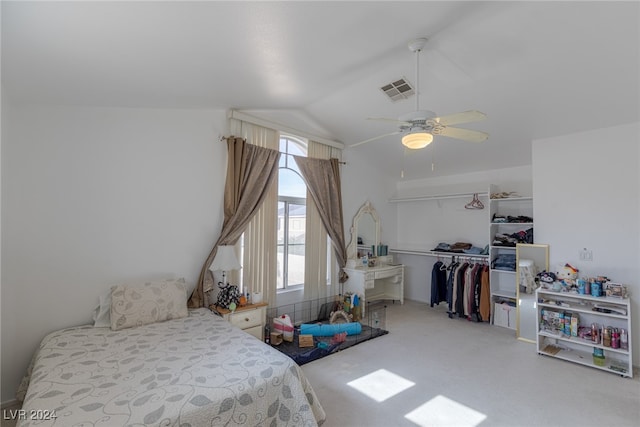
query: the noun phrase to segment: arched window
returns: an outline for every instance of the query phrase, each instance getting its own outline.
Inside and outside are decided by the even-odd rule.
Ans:
[[[306,185],[292,156],[307,156],[307,143],[291,135],[281,135],[279,149],[281,153],[278,180],[278,213],[277,236],[277,287],[279,291],[303,286],[305,273],[305,237],[306,215]]]

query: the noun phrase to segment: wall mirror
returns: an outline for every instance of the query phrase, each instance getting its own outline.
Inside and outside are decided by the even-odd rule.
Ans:
[[[347,248],[347,257],[350,259],[357,259],[364,255],[368,252],[372,252],[372,247],[380,243],[380,221],[377,213],[368,200],[360,208],[354,217],[351,229],[351,240]]]
[[[537,330],[535,289],[538,285],[533,281],[538,272],[549,270],[549,245],[543,244],[516,244],[516,297],[517,301],[516,312],[516,335],[518,339],[529,342],[535,343]]]

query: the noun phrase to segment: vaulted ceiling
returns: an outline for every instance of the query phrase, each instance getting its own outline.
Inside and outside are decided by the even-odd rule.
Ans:
[[[531,164],[531,140],[640,121],[640,2],[485,2],[475,1],[369,2],[307,1],[285,2],[182,2],[178,1],[104,2],[42,2],[2,1],[2,89],[10,104],[25,104],[162,108],[237,109],[293,128],[346,144],[345,156],[363,156],[392,178],[405,169],[405,178],[419,178]],[[485,121],[458,126],[489,132],[489,140],[477,144],[438,136],[426,150],[406,151],[397,134],[349,149],[356,142],[396,130],[394,123],[371,121],[370,117],[396,118],[415,109],[415,98],[391,102],[379,88],[403,76],[415,85],[415,57],[406,46],[416,36],[429,39],[420,57],[420,107],[444,115],[476,108],[489,116]]]

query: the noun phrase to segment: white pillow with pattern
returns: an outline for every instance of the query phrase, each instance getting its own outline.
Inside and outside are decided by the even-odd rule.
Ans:
[[[112,287],[110,319],[112,330],[118,330],[157,322],[186,317],[188,313],[187,304],[187,288],[184,278],[179,279],[159,281],[152,281],[137,285],[119,285]]]

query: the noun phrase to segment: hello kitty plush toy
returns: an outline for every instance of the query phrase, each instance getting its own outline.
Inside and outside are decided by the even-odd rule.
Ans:
[[[576,288],[576,282],[578,275],[579,270],[567,263],[563,265],[558,265],[555,273],[557,281],[561,282],[564,289],[568,291]]]

